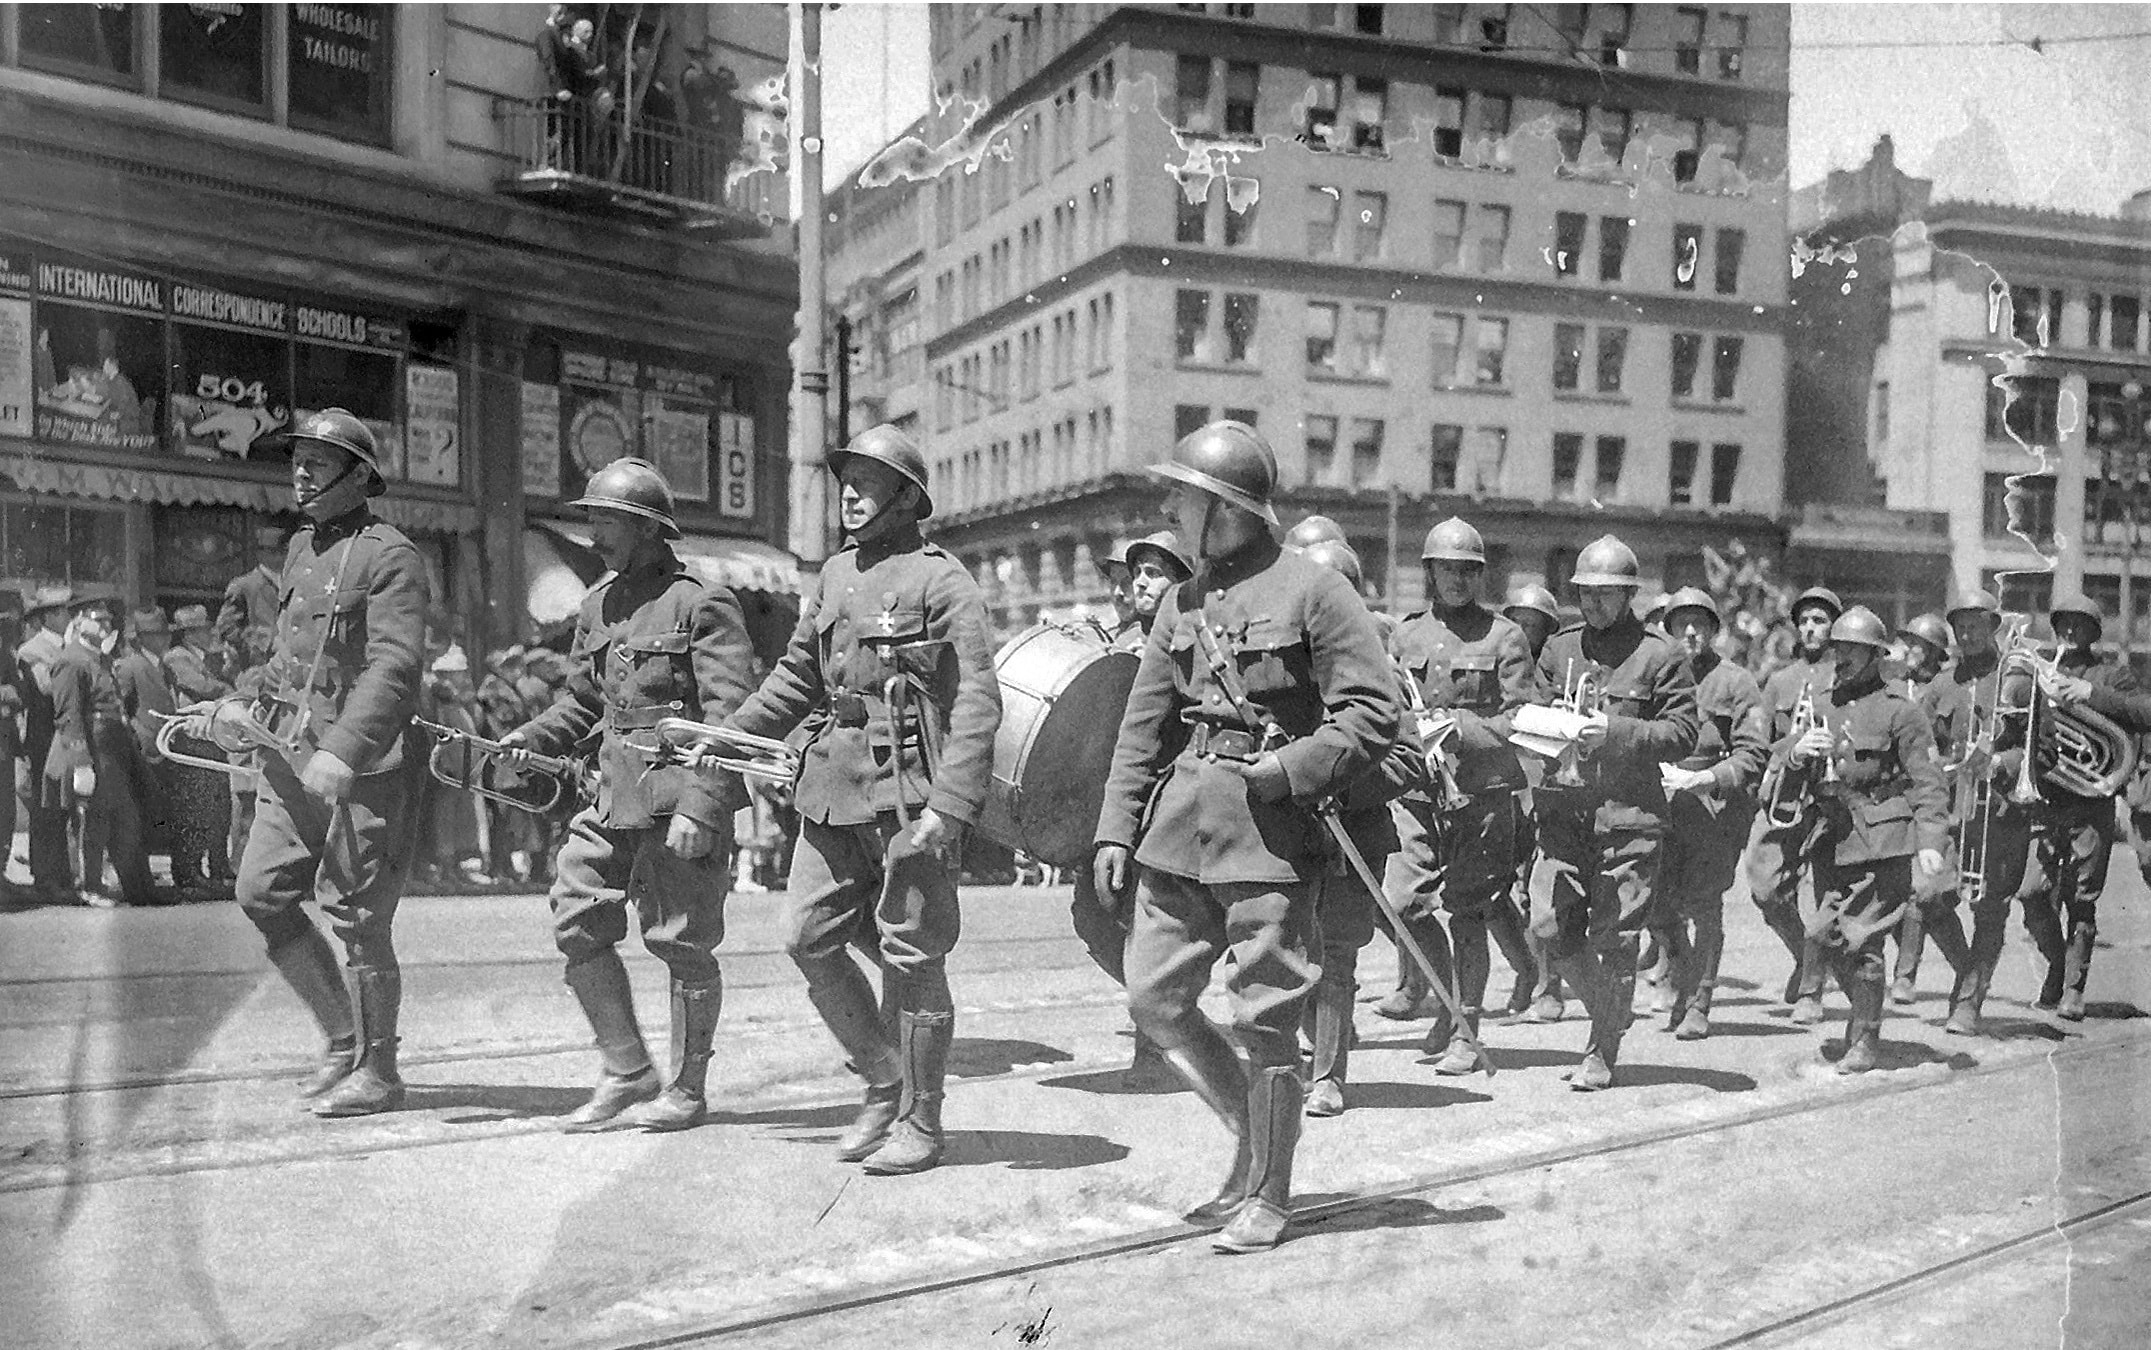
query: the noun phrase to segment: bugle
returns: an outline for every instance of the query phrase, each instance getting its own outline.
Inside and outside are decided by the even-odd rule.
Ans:
[[[152,712],[163,720],[153,741],[158,754],[170,762],[220,773],[236,778],[250,778],[257,772],[251,758],[255,752],[274,753],[297,770],[303,753],[299,732],[304,723],[303,715],[289,734],[279,734],[261,718],[256,698],[236,694],[184,707],[170,714]],[[178,749],[175,741],[181,736],[215,745],[233,758],[215,758]]]
[[[1815,794],[1816,776],[1813,766],[1788,762],[1778,769],[1765,794],[1764,812],[1769,826],[1775,829],[1787,830],[1797,827],[1806,816]],[[1818,726],[1824,725],[1818,713],[1812,687],[1806,687],[1792,712],[1788,739],[1795,744]],[[1824,783],[1836,783],[1838,778],[1834,756],[1822,756],[1820,780]]]
[[[412,725],[436,738],[427,765],[433,777],[445,785],[534,814],[545,814],[556,808],[571,789],[584,801],[596,799],[596,782],[587,763],[572,757],[542,755],[442,724],[414,717]],[[528,793],[497,782],[495,773],[504,767],[522,777]]]
[[[720,771],[787,782],[795,778],[799,770],[798,753],[782,740],[753,735],[714,724],[672,716],[659,721],[655,728],[660,744],[652,751],[658,763],[673,762],[701,771]]]

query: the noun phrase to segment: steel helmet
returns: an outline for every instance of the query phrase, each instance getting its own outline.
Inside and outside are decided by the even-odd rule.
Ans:
[[[1833,642],[1843,641],[1863,644],[1881,651],[1888,651],[1890,644],[1887,628],[1878,616],[1864,606],[1855,605],[1835,619],[1829,632],[1829,639]]]
[[[2093,641],[2098,641],[2104,634],[2104,614],[2096,603],[2083,596],[2076,596],[2056,601],[2049,607],[2049,623],[2053,627],[2053,619],[2071,615],[2088,619],[2094,627]]]
[[[918,519],[927,519],[933,512],[926,464],[922,453],[910,436],[893,424],[883,423],[867,429],[858,435],[845,447],[829,451],[824,460],[830,472],[840,476],[846,463],[853,458],[869,459],[891,468],[917,489],[919,498]]]
[[[1147,468],[1153,476],[1187,484],[1276,525],[1279,521],[1269,500],[1277,481],[1277,463],[1271,448],[1255,429],[1237,421],[1221,420],[1204,426],[1180,440],[1166,462]]]
[[[1193,567],[1180,549],[1177,537],[1171,530],[1157,532],[1126,544],[1124,561],[1131,566],[1139,565],[1145,556],[1153,557],[1177,581],[1184,581],[1192,575]]]
[[[1322,514],[1309,514],[1287,532],[1284,541],[1288,546],[1303,549],[1324,541],[1344,541],[1346,537],[1341,527],[1332,519]]]
[[[653,464],[639,458],[623,457],[604,466],[588,479],[582,496],[569,505],[586,509],[610,510],[659,522],[666,538],[679,538],[672,493],[662,474]]]
[[[1664,598],[1664,626],[1670,631],[1673,626],[1674,616],[1682,610],[1693,609],[1700,610],[1708,614],[1714,628],[1722,628],[1723,620],[1719,605],[1711,594],[1701,588],[1690,586],[1681,589]]]
[[[1517,610],[1539,613],[1558,625],[1560,618],[1559,608],[1555,596],[1545,587],[1530,583],[1523,583],[1512,588],[1503,607],[1503,614],[1513,619]]]
[[[1833,620],[1845,614],[1846,610],[1838,595],[1831,589],[1818,585],[1803,591],[1789,611],[1796,620],[1804,608],[1816,604],[1826,606]]]
[[[1358,591],[1363,585],[1363,576],[1360,562],[1354,550],[1342,540],[1323,540],[1301,550],[1307,560],[1329,568],[1341,575]]]
[[[1130,561],[1128,554],[1132,541],[1124,537],[1115,539],[1107,551],[1094,559],[1094,565],[1101,573],[1115,565],[1128,565]]]
[[[1634,551],[1610,532],[1585,547],[1578,556],[1570,583],[1579,586],[1616,586],[1632,588],[1639,587],[1639,564]]]
[[[1422,561],[1448,561],[1486,564],[1486,557],[1483,538],[1477,529],[1459,517],[1452,516],[1432,527],[1426,535],[1421,555]]]
[[[343,408],[331,407],[308,415],[291,434],[292,441],[311,440],[337,448],[352,456],[367,467],[372,476],[367,495],[379,495],[386,491],[386,481],[380,466],[378,445],[372,431],[354,414]]]
[[[1945,617],[1952,621],[1961,613],[1972,613],[1985,614],[1998,619],[2002,613],[2002,605],[1997,595],[1987,591],[1978,591],[1965,596],[1947,610]]]
[[[1920,641],[1933,649],[1938,656],[1946,656],[1950,646],[1950,630],[1942,616],[1931,613],[1925,613],[1911,619],[1898,631],[1901,638]]]

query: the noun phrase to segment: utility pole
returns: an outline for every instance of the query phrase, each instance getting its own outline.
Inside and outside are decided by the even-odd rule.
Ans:
[[[822,181],[821,96],[821,4],[793,0],[789,7],[794,27],[789,76],[792,107],[792,171],[799,177],[800,205],[797,225],[800,289],[791,416],[789,543],[808,572],[816,572],[829,551],[826,525],[828,509],[827,479],[820,467],[827,448],[826,284],[823,251],[824,208]]]

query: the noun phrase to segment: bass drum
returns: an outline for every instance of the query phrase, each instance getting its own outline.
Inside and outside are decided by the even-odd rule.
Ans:
[[[991,780],[977,826],[980,835],[1061,868],[1087,864],[1120,724],[1140,659],[1135,652],[1112,650],[1096,629],[1043,624],[1014,637],[994,657],[1003,715],[996,737]]]

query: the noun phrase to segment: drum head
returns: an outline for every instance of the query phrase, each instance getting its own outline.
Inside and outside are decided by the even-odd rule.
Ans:
[[[1087,664],[1055,698],[1027,753],[1014,813],[1026,852],[1056,866],[1071,867],[1086,864],[1093,850],[1095,831],[1122,718],[1139,664],[1136,653],[1110,650]]]

